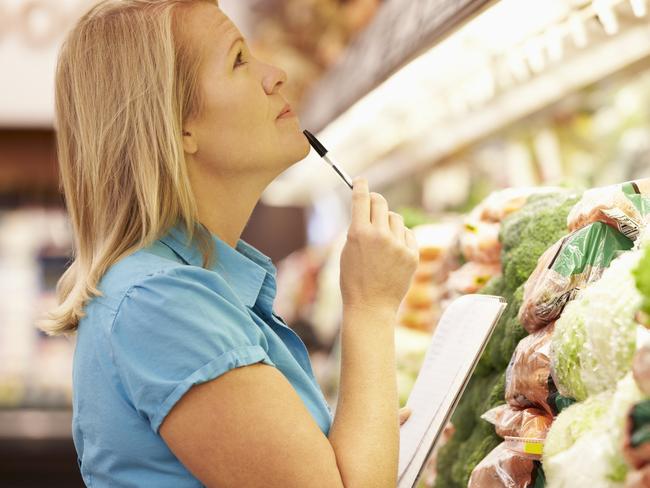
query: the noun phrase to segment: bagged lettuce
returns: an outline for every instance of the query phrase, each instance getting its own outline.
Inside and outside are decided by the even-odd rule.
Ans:
[[[620,253],[633,248],[633,242],[622,234],[603,223],[597,222],[580,229],[558,241],[541,256],[535,269],[524,286],[524,298],[518,317],[523,326],[530,332],[540,329],[559,317],[567,303],[574,298],[576,293],[590,283],[599,279],[603,272]]]
[[[546,437],[543,456],[543,464],[548,488],[571,488],[578,487],[601,488],[622,488],[629,468],[623,457],[621,449],[627,413],[630,407],[642,398],[642,394],[638,389],[630,373],[617,383],[615,390],[601,393],[569,407],[558,415]]]
[[[581,401],[589,395],[598,393],[614,387],[617,381],[631,369],[633,356],[636,348],[636,329],[635,314],[641,302],[631,271],[636,267],[640,257],[640,251],[631,251],[624,254],[613,262],[600,279],[578,294],[575,300],[569,303],[556,323],[551,343],[551,374],[560,394]]]
[[[567,219],[568,230],[574,231],[594,222],[602,222],[617,230],[632,240],[636,240],[644,226],[645,216],[650,213],[650,197],[647,193],[649,180],[639,180],[639,181],[588,190],[584,193],[582,198],[571,211]]]

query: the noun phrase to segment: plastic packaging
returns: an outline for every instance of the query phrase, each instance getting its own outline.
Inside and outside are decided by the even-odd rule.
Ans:
[[[501,245],[499,239],[500,223],[484,222],[471,217],[465,221],[460,237],[461,251],[466,260],[484,263],[500,263]]]
[[[524,286],[524,299],[518,317],[523,326],[530,332],[538,330],[559,317],[567,303],[574,298],[579,289],[600,278],[603,272],[617,256],[633,247],[633,242],[618,231],[599,221],[576,231],[557,242],[541,256],[535,269]]]
[[[631,370],[637,343],[637,325],[633,317],[641,304],[641,298],[634,281],[631,271],[636,267],[640,257],[640,251],[629,251],[614,261],[599,280],[580,292],[574,301],[568,304],[562,315],[556,322],[551,344],[551,374],[560,394],[581,401],[594,394],[613,388],[617,381]]]
[[[450,293],[455,294],[464,294],[475,293],[485,286],[490,279],[501,274],[501,268],[499,264],[471,262],[467,262],[460,268],[450,274],[447,282],[447,286]]]
[[[554,327],[554,323],[547,327],[522,339],[516,347],[506,371],[505,396],[507,403],[515,407],[522,408],[538,407],[542,409],[553,417],[554,410],[549,400],[549,396],[552,391],[549,387],[550,369],[550,345]]]
[[[532,459],[540,460],[542,457],[544,445],[544,439],[536,438],[527,438],[506,436],[504,440],[506,447],[511,450]]]
[[[534,466],[534,460],[530,457],[520,454],[509,449],[505,443],[501,443],[486,456],[473,470],[468,484],[468,488],[497,488],[501,487],[506,488],[527,488],[532,482]]]
[[[543,410],[535,408],[518,409],[506,404],[492,408],[480,417],[493,424],[498,435],[502,437],[544,439],[553,421],[553,417]]]
[[[644,195],[642,190],[645,185],[645,180],[642,185],[632,182],[589,190],[584,193],[582,198],[571,211],[567,219],[567,224],[570,231],[576,230],[595,222],[602,222],[616,229],[630,239],[635,241],[644,226],[644,218],[650,211],[650,198]]]
[[[530,196],[536,194],[558,192],[558,187],[525,187],[523,188],[510,188],[494,192],[479,204],[472,213],[480,220],[491,222],[501,222],[504,218],[522,208],[525,204]]]

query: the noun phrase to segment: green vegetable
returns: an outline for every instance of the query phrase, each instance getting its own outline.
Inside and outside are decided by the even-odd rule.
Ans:
[[[572,397],[579,401],[590,395],[614,388],[616,384],[631,368],[634,352],[636,348],[636,324],[634,317],[640,303],[640,297],[635,285],[631,272],[637,265],[640,255],[638,251],[631,251],[625,253],[611,263],[610,267],[605,270],[601,278],[580,292],[574,300],[567,305],[560,319],[556,322],[551,345],[551,360],[553,375],[558,390],[562,395]]]
[[[547,435],[544,448],[543,463],[548,486],[559,488],[579,486],[587,486],[591,488],[611,488],[621,486],[626,477],[628,469],[621,452],[621,446],[627,414],[631,406],[640,400],[642,396],[630,371],[617,385],[614,391],[607,391],[590,397],[583,402],[576,403],[559,414]]]
[[[608,410],[612,395],[606,392],[592,397],[583,402],[576,403],[567,408],[558,415],[547,435],[544,450],[544,457],[549,458],[572,447],[578,438],[586,432],[592,430],[601,423]]]
[[[508,304],[487,346],[452,418],[456,431],[449,443],[442,447],[438,455],[436,488],[466,488],[472,470],[484,457],[502,441],[495,433],[493,426],[479,418],[485,411],[504,402],[505,370],[517,344],[527,334],[516,318],[523,298],[523,285],[536,266],[539,256],[555,242],[567,233],[566,226],[567,215],[579,198],[568,192],[531,196],[526,204],[518,211],[508,216],[502,223],[500,235],[502,250],[503,276],[494,278],[481,290],[482,294],[503,296]]]

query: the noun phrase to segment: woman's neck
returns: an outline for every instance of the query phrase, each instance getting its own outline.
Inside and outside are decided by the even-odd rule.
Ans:
[[[245,177],[215,178],[207,178],[203,175],[195,175],[195,177],[190,176],[194,195],[198,205],[199,220],[209,231],[217,236],[230,246],[235,248],[246,226],[255,207],[268,183],[259,181],[249,176]]]

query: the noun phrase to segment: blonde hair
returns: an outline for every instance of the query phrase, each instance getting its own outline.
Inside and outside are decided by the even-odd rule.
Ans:
[[[91,298],[101,295],[98,282],[111,265],[140,248],[150,245],[178,222],[182,222],[190,239],[197,243],[204,256],[204,266],[209,266],[214,250],[210,234],[198,221],[197,206],[191,191],[182,144],[182,123],[200,113],[201,103],[199,85],[200,49],[193,49],[179,34],[185,8],[202,1],[217,5],[217,0],[104,0],[92,8],[79,20],[62,45],[57,62],[55,89],[56,132],[60,179],[74,235],[73,261],[57,284],[58,307],[39,323],[40,328],[52,335],[75,332],[84,313],[83,308]]]

